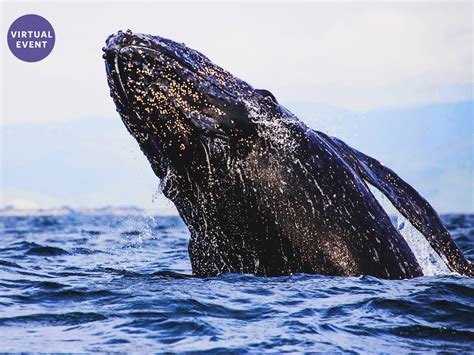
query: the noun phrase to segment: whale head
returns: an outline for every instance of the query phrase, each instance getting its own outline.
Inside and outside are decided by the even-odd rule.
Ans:
[[[255,131],[255,126],[249,116],[249,106],[265,110],[280,111],[279,106],[271,93],[265,90],[255,90],[248,84],[211,62],[205,55],[182,44],[161,37],[134,33],[129,30],[109,36],[106,45],[103,49],[109,87],[118,112],[130,133],[135,137],[144,153],[148,158],[156,175],[162,178],[169,166],[181,165],[188,161],[202,161],[196,158],[202,141],[217,140],[226,141],[235,148],[250,144]]]

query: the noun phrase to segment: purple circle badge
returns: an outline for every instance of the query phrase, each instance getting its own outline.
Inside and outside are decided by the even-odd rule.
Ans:
[[[38,15],[33,14],[29,14],[20,17],[12,23],[8,31],[8,45],[12,53],[20,60],[28,62],[36,62],[42,60],[50,54],[55,44],[55,33],[51,24],[44,18]]]

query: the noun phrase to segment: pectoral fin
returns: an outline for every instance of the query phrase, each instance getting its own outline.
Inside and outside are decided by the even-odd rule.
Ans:
[[[337,151],[353,169],[359,173],[365,180],[383,193],[391,202],[398,211],[416,228],[423,234],[431,246],[444,260],[451,271],[470,277],[474,277],[474,265],[469,262],[452,239],[449,233],[442,223],[440,218],[433,208],[416,190],[403,180],[394,172],[376,160],[352,148],[339,139],[317,132],[317,134],[321,137]]]

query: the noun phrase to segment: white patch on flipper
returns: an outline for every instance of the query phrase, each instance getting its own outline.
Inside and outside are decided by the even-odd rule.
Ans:
[[[421,232],[418,231],[393,205],[379,190],[369,183],[366,182],[374,196],[388,215],[396,217],[396,222],[391,218],[392,222],[404,238],[415,256],[425,276],[430,276],[447,274],[451,273],[446,264],[443,260],[434,250]]]
[[[446,264],[438,254],[434,250],[424,236],[404,217],[398,213],[397,218],[397,228],[407,242],[421,267],[424,275],[427,276],[431,276],[451,273]]]

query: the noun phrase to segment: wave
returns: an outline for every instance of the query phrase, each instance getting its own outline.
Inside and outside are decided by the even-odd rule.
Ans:
[[[43,313],[11,317],[6,317],[0,318],[0,327],[21,326],[19,325],[26,326],[44,327],[53,325],[58,326],[70,325],[74,325],[104,320],[108,318],[100,313],[86,312],[72,312],[70,313],[64,313],[58,314],[52,313]]]

